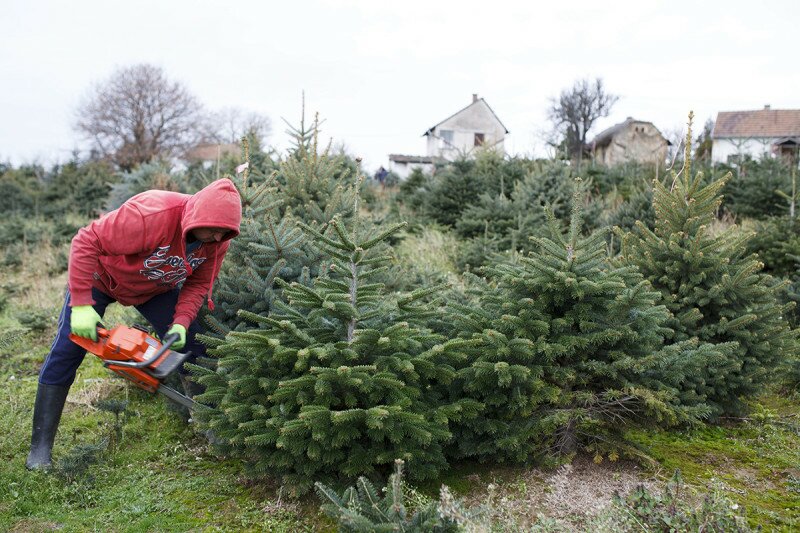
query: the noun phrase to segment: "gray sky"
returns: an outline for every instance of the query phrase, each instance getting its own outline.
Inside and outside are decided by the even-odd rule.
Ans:
[[[93,83],[104,81],[116,68],[144,62],[161,66],[170,78],[183,82],[209,110],[237,107],[266,114],[274,126],[270,142],[283,151],[288,144],[282,117],[296,124],[300,116],[301,92],[305,90],[307,112],[319,111],[324,120],[323,137],[345,145],[350,153],[363,156],[368,171],[388,162],[388,153],[425,154],[423,131],[470,103],[472,92],[483,96],[510,131],[505,148],[512,154],[545,155],[540,133],[548,127],[545,113],[550,99],[581,77],[602,77],[608,90],[621,97],[609,117],[596,123],[593,134],[628,117],[651,121],[664,132],[683,128],[689,109],[695,110],[697,129],[719,111],[771,108],[800,108],[800,48],[800,2],[789,1],[577,1],[561,2],[440,0],[369,1],[343,0],[231,2],[168,0],[104,1],[6,0],[3,4],[0,38],[0,161],[49,163],[67,160],[73,149],[86,146],[72,129],[75,108]]]

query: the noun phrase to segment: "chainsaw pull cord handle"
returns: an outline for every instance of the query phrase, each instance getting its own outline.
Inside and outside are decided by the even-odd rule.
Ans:
[[[158,349],[154,355],[148,359],[140,362],[126,361],[106,361],[102,364],[107,367],[111,366],[131,368],[143,368],[149,366],[161,357],[169,349],[171,345],[179,339],[178,334],[171,334],[164,337],[164,342],[159,350]]]

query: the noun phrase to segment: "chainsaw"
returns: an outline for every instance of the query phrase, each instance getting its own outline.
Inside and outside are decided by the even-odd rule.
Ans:
[[[180,367],[186,359],[190,357],[191,352],[181,353],[168,349],[179,338],[177,334],[167,335],[162,342],[148,334],[146,329],[137,325],[131,327],[119,325],[109,330],[101,327],[97,329],[98,341],[70,334],[68,338],[102,360],[105,367],[130,381],[139,388],[152,393],[157,392],[192,410],[202,405],[164,384],[163,380]]]

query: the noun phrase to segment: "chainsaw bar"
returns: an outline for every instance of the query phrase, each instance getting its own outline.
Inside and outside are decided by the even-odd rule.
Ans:
[[[200,404],[183,394],[182,394],[175,390],[162,384],[158,387],[157,392],[178,403],[190,410],[194,410],[198,407],[207,407],[201,404]]]

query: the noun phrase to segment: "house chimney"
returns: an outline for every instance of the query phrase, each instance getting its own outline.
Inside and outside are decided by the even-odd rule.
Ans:
[[[477,93],[473,93],[472,96],[472,102],[474,103],[478,101],[478,97]]]
[[[771,107],[770,104],[766,104],[764,107],[764,110],[770,110]]]

